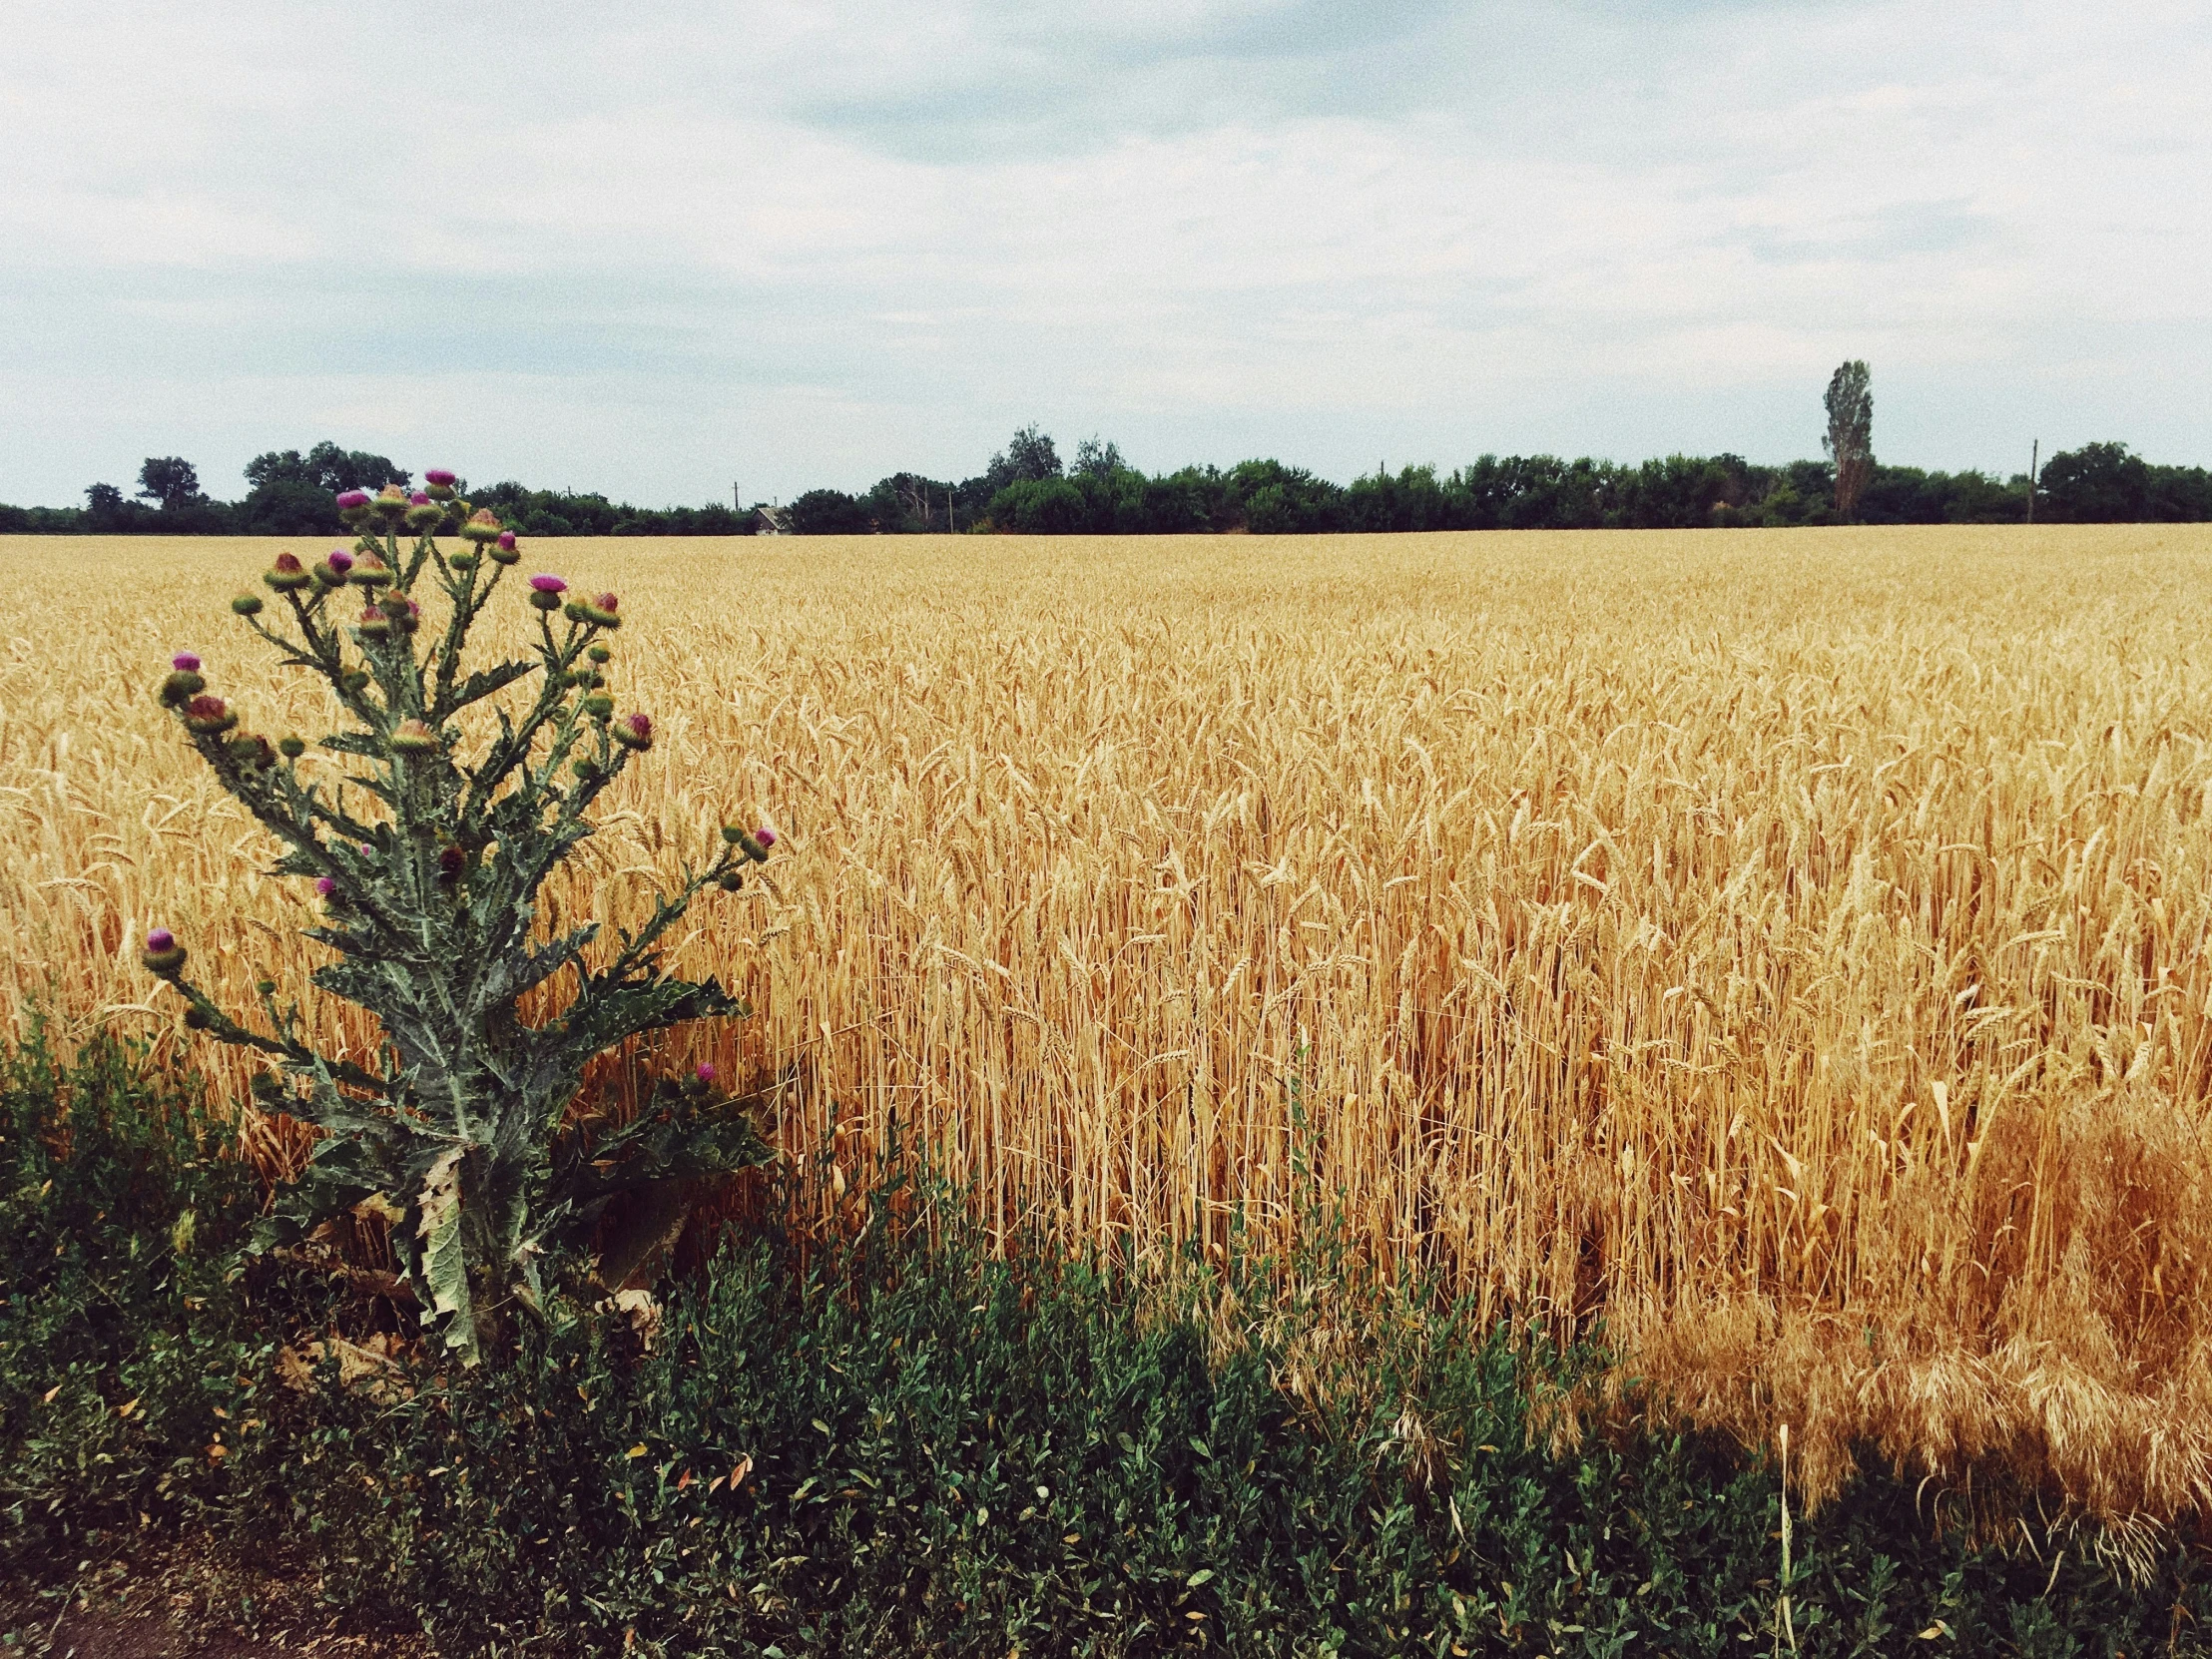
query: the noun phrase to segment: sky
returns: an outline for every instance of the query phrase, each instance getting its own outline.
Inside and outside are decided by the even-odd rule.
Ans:
[[[397,460],[660,505],[865,486],[897,469],[963,478],[1028,421],[1072,446],[1096,432],[1146,470],[1271,455],[1344,481],[1381,463],[1459,465],[1481,453],[1818,455],[1827,376],[1847,356],[1872,364],[1877,455],[1887,462],[2013,473],[2052,448],[2116,437],[2156,461],[2212,461],[2212,3],[1621,0],[1608,4],[1200,0],[518,3],[10,3],[0,87],[0,502],[65,505],[97,478],[131,485],[143,456],[185,454],[213,495],[238,496],[252,455],[329,437]]]

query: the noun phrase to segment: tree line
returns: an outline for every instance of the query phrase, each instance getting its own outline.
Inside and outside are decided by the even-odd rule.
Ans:
[[[264,452],[245,467],[247,493],[235,502],[212,498],[203,488],[195,465],[181,457],[148,457],[140,470],[138,490],[130,496],[112,482],[92,484],[82,508],[25,508],[0,505],[0,532],[348,536],[333,502],[341,491],[411,485],[413,476],[385,456],[321,441],[308,448]],[[475,507],[490,507],[508,527],[534,535],[748,535],[757,529],[757,515],[726,504],[666,509],[638,508],[594,492],[550,491],[504,480],[482,488],[460,485]]]
[[[1343,485],[1271,458],[1150,475],[1124,464],[1116,445],[1090,438],[1064,466],[1051,437],[1024,427],[981,475],[958,482],[894,473],[863,494],[811,490],[785,509],[788,530],[804,534],[902,533],[978,529],[1047,534],[1391,532],[1433,530],[1766,527],[1836,524],[2016,523],[2030,518],[2029,478],[1881,465],[1847,434],[1832,457],[1766,466],[1735,455],[1674,455],[1632,464],[1582,457],[1484,455],[1447,473],[1432,465],[1383,466]],[[2032,518],[2044,522],[2212,521],[2212,474],[2202,468],[2152,465],[2116,441],[2053,454],[2034,482]]]
[[[2200,467],[2153,465],[2117,441],[2054,453],[2034,478],[1877,464],[1865,439],[1872,412],[1863,380],[1833,387],[1826,456],[1768,466],[1732,454],[1664,457],[1633,464],[1581,457],[1484,455],[1447,472],[1428,464],[1377,469],[1344,485],[1270,458],[1151,474],[1128,465],[1115,443],[1086,438],[1064,463],[1051,436],[1027,425],[975,476],[957,481],[896,472],[863,493],[812,489],[785,506],[640,508],[599,494],[538,489],[510,480],[462,491],[524,535],[726,535],[773,529],[802,534],[972,532],[1067,534],[1391,532],[1429,530],[1762,527],[1854,524],[2212,521],[2212,474]],[[91,485],[82,508],[0,508],[0,532],[341,536],[334,494],[412,480],[386,457],[323,441],[306,450],[269,451],[246,467],[247,494],[228,503],[207,495],[192,464],[179,457],[147,458],[133,496],[109,482]]]

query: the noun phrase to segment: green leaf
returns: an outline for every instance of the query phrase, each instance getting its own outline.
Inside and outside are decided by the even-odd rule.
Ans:
[[[460,1353],[464,1365],[473,1366],[479,1361],[462,1241],[462,1191],[461,1170],[464,1148],[452,1147],[439,1157],[427,1172],[417,1202],[420,1218],[416,1232],[421,1244],[419,1277],[425,1294],[424,1324],[446,1318],[445,1346]]]

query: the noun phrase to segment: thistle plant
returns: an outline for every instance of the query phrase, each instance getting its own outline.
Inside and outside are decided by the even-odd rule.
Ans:
[[[432,470],[425,491],[340,494],[337,507],[360,539],[310,566],[282,553],[263,578],[274,599],[241,593],[231,609],[284,664],[320,679],[347,718],[315,747],[343,760],[335,787],[300,771],[305,741],[246,731],[192,653],[178,654],[158,694],[219,780],[282,845],[276,872],[311,882],[323,913],[304,933],[336,952],[311,981],[375,1016],[382,1033],[375,1065],[323,1056],[304,1037],[300,1007],[261,980],[259,1022],[236,1020],[186,977],[187,949],[167,928],[149,932],[143,963],[184,998],[186,1024],[268,1058],[253,1087],[259,1102],[322,1130],[302,1177],[278,1195],[269,1241],[281,1242],[347,1212],[383,1214],[422,1322],[472,1365],[509,1302],[541,1307],[548,1264],[589,1248],[611,1203],[665,1218],[678,1184],[764,1161],[768,1148],[707,1069],[657,1087],[635,1121],[615,1129],[571,1119],[587,1063],[630,1039],[684,1022],[749,1013],[717,980],[687,981],[664,963],[663,940],[703,889],[739,890],[748,864],[766,860],[775,834],[733,827],[672,891],[657,891],[650,917],[594,951],[597,923],[547,935],[538,894],[553,872],[592,831],[592,803],[655,743],[649,715],[615,710],[611,640],[623,623],[615,594],[583,598],[550,573],[519,585],[537,619],[527,654],[470,668],[469,634],[495,602],[515,596],[516,536],[457,497],[453,474]],[[541,1024],[525,1024],[521,1005],[537,992],[549,1009]]]

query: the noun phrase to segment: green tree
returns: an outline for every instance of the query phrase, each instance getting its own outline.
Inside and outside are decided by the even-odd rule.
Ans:
[[[1872,440],[1873,405],[1870,369],[1863,359],[1846,360],[1834,371],[1824,399],[1828,422],[1823,441],[1824,451],[1832,457],[1836,469],[1835,506],[1837,514],[1848,521],[1855,515],[1861,495],[1871,476],[1874,463]]]
[[[386,484],[407,485],[410,476],[394,467],[386,458],[356,451],[345,451],[329,440],[322,440],[304,454],[297,450],[268,451],[251,460],[243,471],[251,490],[278,482],[309,485],[332,494],[355,489],[379,490]]]
[[[1091,531],[1089,499],[1072,479],[1056,477],[1018,480],[995,494],[989,504],[989,518],[1001,529],[1026,534],[1079,534]]]
[[[2156,466],[2151,468],[2150,485],[2146,516],[2162,522],[2203,522],[2212,519],[2212,474],[2200,467]]]
[[[141,468],[138,494],[141,498],[157,502],[165,508],[200,497],[201,489],[195,466],[183,457],[147,457]]]
[[[2039,495],[2046,516],[2053,522],[2134,522],[2148,517],[2152,480],[2150,466],[2121,442],[2092,442],[2075,451],[2053,453],[2040,472]]]
[[[876,526],[861,501],[847,493],[831,489],[819,489],[804,493],[791,503],[789,511],[792,533],[807,535],[842,535],[869,534]]]
[[[326,438],[303,453],[295,449],[266,452],[252,459],[243,470],[250,492],[237,511],[246,533],[269,535],[335,535],[342,529],[334,503],[336,494],[357,489],[372,493],[389,484],[405,486],[411,476],[380,454],[344,449]]]
[[[1071,469],[1075,474],[1087,476],[1108,476],[1128,469],[1118,444],[1095,435],[1080,440],[1078,444]]]
[[[1004,451],[994,454],[983,476],[986,499],[1013,483],[1040,481],[1061,476],[1063,468],[1052,439],[1033,423],[1017,430]]]

